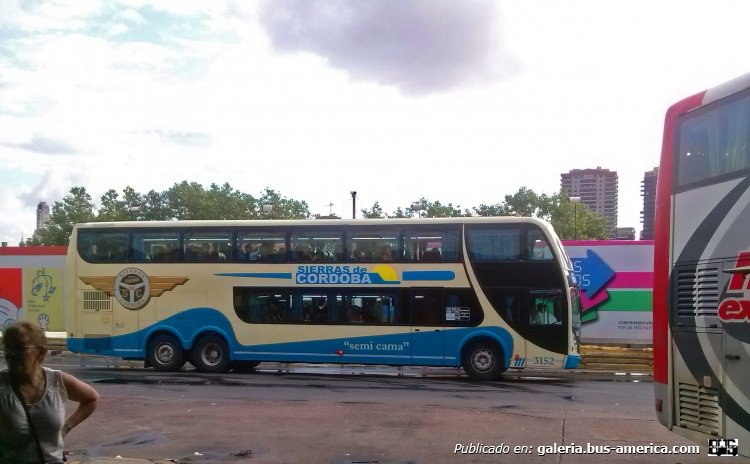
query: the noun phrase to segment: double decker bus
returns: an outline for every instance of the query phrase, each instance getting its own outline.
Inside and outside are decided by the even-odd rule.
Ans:
[[[533,218],[451,218],[394,220],[200,221],[91,223],[75,225],[67,255],[66,319],[68,349],[78,353],[92,353],[142,361],[160,371],[180,370],[187,360],[202,372],[224,372],[235,364],[257,365],[262,362],[341,363],[462,367],[472,379],[494,379],[507,369],[578,367],[579,307],[570,261],[550,224]]]
[[[706,444],[708,439],[738,439],[740,455],[750,456],[750,120],[750,73],[729,82],[687,98],[673,105],[666,114],[662,153],[657,182],[654,267],[653,322],[655,406],[660,422],[680,434]]]

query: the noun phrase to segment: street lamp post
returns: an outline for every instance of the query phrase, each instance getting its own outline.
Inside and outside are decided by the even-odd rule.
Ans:
[[[273,214],[273,205],[271,204],[265,204],[263,205],[262,206],[262,211],[270,216],[271,219],[274,219]]]
[[[415,202],[413,203],[412,203],[410,208],[412,211],[417,213],[417,217],[421,217],[421,211],[425,210],[423,205],[419,202]]]
[[[132,220],[138,220],[138,216],[140,212],[141,208],[141,206],[132,206],[128,208],[131,217],[129,218]]]
[[[577,206],[581,201],[581,197],[579,196],[574,196],[569,198],[570,202],[573,203],[574,207],[574,230],[573,239],[577,241]]]
[[[355,191],[351,191],[352,201],[352,219],[356,219],[356,198],[357,192]]]

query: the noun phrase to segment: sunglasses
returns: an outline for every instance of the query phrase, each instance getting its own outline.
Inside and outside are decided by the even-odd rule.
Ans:
[[[5,352],[9,355],[19,355],[25,352],[29,349],[36,348],[44,348],[43,346],[35,345],[30,345],[26,344],[21,347],[22,348],[16,349],[9,349]]]

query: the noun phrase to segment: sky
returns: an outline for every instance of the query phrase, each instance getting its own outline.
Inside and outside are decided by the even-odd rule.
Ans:
[[[307,201],[312,213],[352,217],[352,190],[357,192],[357,214],[377,201],[387,213],[423,198],[468,208],[497,203],[523,186],[548,195],[559,191],[561,172],[600,166],[619,175],[619,226],[640,229],[642,175],[658,165],[665,111],[672,103],[750,71],[750,58],[743,48],[750,42],[750,1],[538,0],[512,1],[468,0],[284,0],[268,1],[120,0],[3,0],[0,4],[0,239],[14,245],[34,232],[37,203],[61,201],[73,186],[85,186],[96,204],[106,190],[163,191],[182,180],[224,184],[257,197],[268,186],[288,198]]]

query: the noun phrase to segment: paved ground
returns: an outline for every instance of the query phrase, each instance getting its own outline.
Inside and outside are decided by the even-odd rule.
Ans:
[[[599,463],[603,461],[643,463],[701,463],[707,460],[705,445],[699,455],[619,454],[574,454],[575,448],[559,449],[560,445],[594,446],[639,445],[671,446],[694,444],[662,428],[652,413],[653,401],[648,376],[628,377],[611,373],[559,372],[560,378],[536,380],[527,370],[522,378],[509,373],[499,382],[474,383],[453,369],[429,369],[424,380],[422,368],[397,369],[371,366],[320,366],[263,364],[259,375],[204,376],[194,372],[163,374],[135,368],[138,364],[92,357],[84,363],[117,364],[117,368],[95,367],[81,373],[95,378],[103,399],[95,421],[85,423],[70,436],[73,462],[100,464],[126,461],[95,457],[119,455],[129,458],[164,459],[156,462],[203,463],[407,464],[430,463]],[[509,447],[497,453],[476,453],[470,448],[479,444]],[[455,453],[455,445],[464,445],[467,454]],[[632,390],[643,396],[632,400]],[[515,446],[529,446],[516,451]],[[625,377],[628,381],[612,382]]]
[[[575,454],[576,448],[558,448],[563,445],[603,447],[621,445],[681,446],[695,444],[661,427],[652,412],[650,376],[598,370],[548,371],[542,374],[560,377],[552,386],[532,380],[534,372],[526,369],[523,380],[511,373],[497,383],[472,383],[454,369],[390,368],[374,366],[319,366],[263,363],[260,375],[227,375],[229,388],[217,389],[213,377],[204,378],[196,373],[163,374],[137,368],[143,365],[109,358],[77,357],[67,353],[49,358],[62,369],[83,365],[103,397],[96,419],[86,422],[69,437],[71,463],[88,464],[244,463],[263,464],[292,463],[350,464],[495,463],[599,463],[604,461],[632,463],[702,463],[709,460],[704,444],[699,455],[660,455],[648,450],[645,454]],[[374,387],[379,383],[430,386],[414,390],[421,400],[413,402],[395,396],[398,391]],[[635,385],[643,395],[637,406],[629,407],[618,397],[623,385]],[[508,445],[496,453],[476,453],[470,447]],[[110,380],[148,376],[148,382],[118,383]],[[550,405],[551,397],[562,398],[563,405]],[[200,390],[217,393],[215,398],[201,396]],[[730,458],[721,462],[750,462],[742,458]],[[467,453],[455,453],[455,445],[463,445]],[[445,399],[457,397],[460,408]],[[437,379],[417,380],[427,374]],[[353,373],[367,375],[347,379]]]

